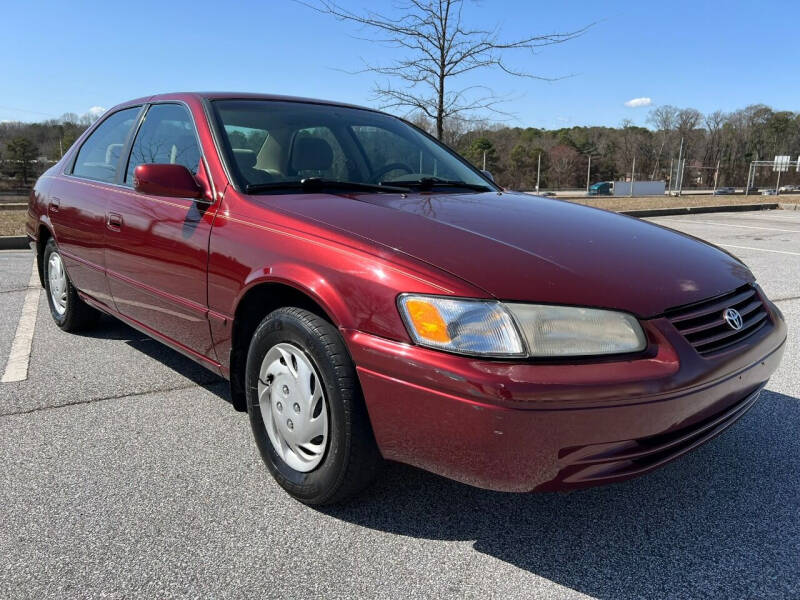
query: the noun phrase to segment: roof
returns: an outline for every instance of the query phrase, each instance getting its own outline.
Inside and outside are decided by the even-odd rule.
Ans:
[[[157,94],[130,100],[123,102],[119,106],[149,102],[168,100],[206,99],[210,100],[231,99],[264,100],[313,103],[375,111],[375,109],[352,104],[327,100],[284,95],[244,92],[177,92]]]

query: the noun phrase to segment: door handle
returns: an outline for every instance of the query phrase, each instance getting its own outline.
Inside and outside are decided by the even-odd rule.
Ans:
[[[48,207],[50,212],[57,212],[59,211],[60,203],[60,199],[55,197],[52,197],[49,202]]]
[[[116,231],[120,231],[123,224],[123,219],[121,214],[111,212],[107,214],[107,226],[109,230]]]

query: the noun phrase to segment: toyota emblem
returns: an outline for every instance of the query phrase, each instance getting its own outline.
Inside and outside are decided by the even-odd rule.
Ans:
[[[743,326],[743,320],[741,314],[736,310],[732,308],[729,308],[724,311],[723,316],[728,325],[733,329],[739,331]]]

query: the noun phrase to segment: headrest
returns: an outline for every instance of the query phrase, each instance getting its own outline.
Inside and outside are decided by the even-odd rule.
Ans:
[[[297,138],[293,147],[291,163],[291,169],[296,172],[300,171],[313,170],[323,171],[327,170],[331,167],[333,160],[333,152],[329,143],[322,138],[308,136]]]
[[[112,143],[107,146],[106,154],[105,159],[105,163],[108,164],[115,165],[118,161],[121,154],[123,148],[123,144],[119,143]]]
[[[253,168],[256,164],[257,156],[254,150],[238,148],[234,148],[233,151],[235,160],[240,169],[244,170]]]

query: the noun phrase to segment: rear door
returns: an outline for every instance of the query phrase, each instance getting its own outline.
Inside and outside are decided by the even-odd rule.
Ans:
[[[160,334],[188,353],[207,362],[215,362],[207,315],[207,257],[214,207],[210,201],[213,195],[200,199],[164,197],[140,194],[133,189],[133,173],[136,166],[149,163],[184,164],[203,185],[210,186],[192,116],[187,107],[179,102],[149,105],[133,142],[123,178],[124,189],[110,199],[108,208],[105,258],[109,284],[116,306],[121,313]]]
[[[105,220],[109,198],[118,188],[117,182],[124,149],[140,114],[142,106],[119,110],[104,118],[79,148],[75,159],[60,178],[57,185],[52,186],[47,208],[57,242],[71,281],[78,289],[113,308],[105,273],[104,245],[106,226]]]

